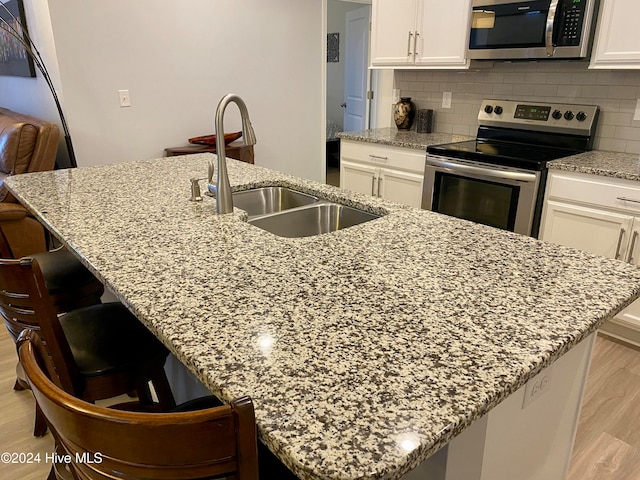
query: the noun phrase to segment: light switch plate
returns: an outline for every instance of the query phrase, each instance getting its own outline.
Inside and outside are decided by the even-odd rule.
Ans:
[[[452,96],[452,92],[443,92],[442,104],[442,108],[451,108]]]
[[[128,90],[118,90],[119,99],[119,103],[120,107],[129,107],[131,106],[131,102],[129,92]]]

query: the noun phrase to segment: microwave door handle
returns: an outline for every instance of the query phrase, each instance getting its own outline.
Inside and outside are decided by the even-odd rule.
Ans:
[[[551,0],[550,6],[548,11],[545,34],[545,39],[546,53],[548,57],[552,57],[554,54],[553,35],[554,31],[554,27],[557,10],[559,0]]]

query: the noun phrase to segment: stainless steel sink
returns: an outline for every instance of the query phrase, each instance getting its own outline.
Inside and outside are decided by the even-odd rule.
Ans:
[[[322,202],[286,211],[247,220],[250,224],[270,232],[278,236],[291,238],[312,236],[339,230],[379,218],[377,215],[354,208],[330,202]]]
[[[232,194],[234,206],[246,211],[249,217],[268,214],[318,202],[318,198],[313,196],[284,187],[263,187],[254,189],[236,192]]]

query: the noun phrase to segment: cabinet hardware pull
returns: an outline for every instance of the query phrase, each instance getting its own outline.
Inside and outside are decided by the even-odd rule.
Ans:
[[[419,35],[419,34],[416,30],[414,37],[414,43],[413,60],[415,61],[417,54],[417,39]]]
[[[627,259],[627,263],[631,263],[633,259],[633,255],[636,241],[639,235],[638,231],[634,231],[632,238],[631,244],[628,257]]]
[[[381,190],[382,178],[380,175],[378,178],[378,189],[377,196],[380,197],[381,197]]]
[[[376,182],[376,178],[375,174],[372,178],[372,184],[371,195],[373,196],[377,196],[377,192],[375,190]]]
[[[620,259],[620,249],[625,232],[625,230],[623,227],[620,231],[618,242],[614,259]]]
[[[407,53],[407,57],[411,56],[411,41],[412,35],[413,35],[411,31],[409,31],[408,36],[408,42]]]
[[[368,156],[373,159],[386,160],[384,161],[388,160],[388,157],[384,156],[380,156],[371,154]]]
[[[626,197],[617,197],[617,200],[626,201],[634,203],[640,203],[640,200],[637,200]]]

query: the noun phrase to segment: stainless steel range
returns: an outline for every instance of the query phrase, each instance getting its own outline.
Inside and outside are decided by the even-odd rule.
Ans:
[[[422,208],[535,237],[538,233],[547,173],[547,162],[560,158],[591,150],[600,107],[593,105],[584,105],[523,102],[504,100],[483,100],[478,117],[479,126],[476,140],[431,146],[427,148]]]

